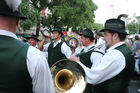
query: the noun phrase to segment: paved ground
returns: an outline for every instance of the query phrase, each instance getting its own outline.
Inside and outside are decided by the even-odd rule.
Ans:
[[[129,85],[129,93],[140,93],[140,92],[136,91],[139,89],[140,89],[140,75],[135,75],[132,79]]]

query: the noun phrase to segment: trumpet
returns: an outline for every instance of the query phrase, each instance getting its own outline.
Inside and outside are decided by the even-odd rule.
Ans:
[[[51,68],[51,72],[53,79],[56,93],[70,93],[74,92],[73,93],[77,92],[79,93],[83,93],[83,92],[85,88],[87,83],[86,80],[86,76],[84,71],[82,67],[77,63],[73,61],[67,59],[63,59],[63,60],[58,61],[54,64],[53,64]]]

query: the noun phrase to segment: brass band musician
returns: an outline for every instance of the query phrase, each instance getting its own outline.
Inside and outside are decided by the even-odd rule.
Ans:
[[[99,63],[96,67],[90,69],[86,67],[78,57],[73,57],[70,59],[77,62],[84,68],[87,78],[87,82],[94,85],[94,92],[92,93],[128,93],[128,85],[131,77],[134,71],[134,66],[135,60],[133,54],[132,56],[132,51],[128,48],[124,41],[126,37],[127,33],[125,31],[125,22],[119,19],[108,19],[105,23],[105,29],[101,30],[101,32],[104,32],[104,39],[106,43],[107,52],[105,54]]]
[[[22,1],[20,0],[0,0],[0,46],[0,93],[54,93],[54,87],[50,71],[48,64],[44,56],[41,51],[40,51],[34,47],[27,44],[23,42],[18,40],[17,36],[15,35],[20,21],[20,19],[26,19],[26,17],[21,14],[21,9],[20,5]]]

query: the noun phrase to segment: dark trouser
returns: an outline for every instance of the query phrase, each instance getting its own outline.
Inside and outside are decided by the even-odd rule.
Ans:
[[[88,83],[83,93],[95,93],[93,91],[94,89],[93,85],[89,84]]]
[[[140,63],[139,65],[139,74],[140,72]]]

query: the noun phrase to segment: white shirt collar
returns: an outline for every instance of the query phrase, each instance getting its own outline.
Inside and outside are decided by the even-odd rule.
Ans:
[[[54,43],[53,47],[54,47],[59,43],[61,42],[61,38],[60,40],[55,43]],[[54,41],[53,40],[53,42],[54,42]]]
[[[16,35],[13,33],[5,30],[1,30],[0,28],[0,35],[8,36],[13,38],[18,39]]]
[[[84,51],[87,51],[92,47],[96,45],[94,43],[86,47],[84,47]]]
[[[54,44],[60,43],[61,42],[61,38],[60,40],[59,40]],[[53,42],[54,42],[54,41],[53,40]]]
[[[125,42],[120,42],[110,47],[107,51],[107,52],[123,44],[125,44]]]

